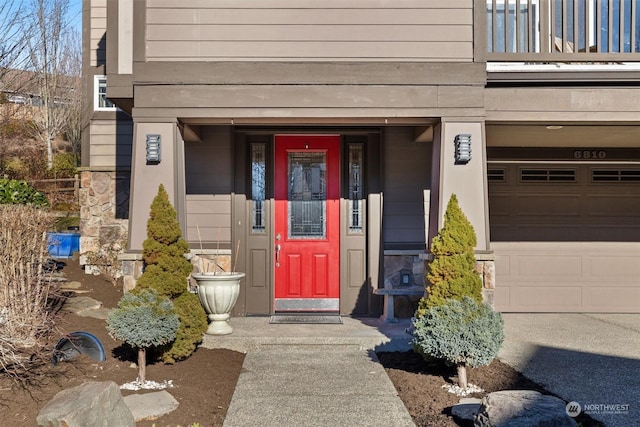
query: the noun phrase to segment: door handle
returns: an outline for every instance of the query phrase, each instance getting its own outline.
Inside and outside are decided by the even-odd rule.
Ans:
[[[279,262],[281,246],[280,244],[276,244],[275,248],[276,252],[275,259],[276,257],[276,267],[279,267]]]

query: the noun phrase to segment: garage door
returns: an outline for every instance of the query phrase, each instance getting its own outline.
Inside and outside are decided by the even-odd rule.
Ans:
[[[489,205],[492,248],[496,257],[496,286],[494,297],[496,310],[506,312],[640,312],[640,165],[595,163],[575,164],[541,163],[537,162],[512,164],[504,162],[489,162]]]

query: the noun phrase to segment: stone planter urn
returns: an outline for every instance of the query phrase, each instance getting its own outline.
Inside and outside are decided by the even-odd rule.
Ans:
[[[245,277],[245,273],[239,273],[217,272],[215,273],[205,273],[191,274],[197,284],[197,291],[200,301],[208,316],[210,323],[206,334],[213,335],[224,335],[231,334],[233,330],[229,323],[230,314],[238,298],[240,289],[240,280]]]

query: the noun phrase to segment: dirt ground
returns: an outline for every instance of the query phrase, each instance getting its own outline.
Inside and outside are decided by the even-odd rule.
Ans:
[[[5,378],[0,377],[0,417],[2,426],[36,426],[36,417],[41,408],[59,391],[90,381],[114,381],[119,385],[136,380],[137,369],[133,364],[137,357],[130,349],[108,336],[104,320],[78,316],[61,311],[56,321],[57,334],[52,340],[51,348],[64,334],[76,331],[88,331],[101,340],[107,355],[107,362],[97,362],[87,357],[83,357],[39,370],[34,380],[28,387],[17,387]],[[156,420],[139,422],[136,426],[149,427],[185,427],[197,422],[203,427],[222,426],[244,359],[243,353],[220,349],[212,350],[200,348],[187,360],[171,365],[152,363],[147,366],[147,379],[159,382],[171,380],[174,386],[166,390],[180,403],[176,410]],[[450,414],[450,407],[460,399],[443,389],[441,385],[452,382],[456,370],[439,364],[429,365],[417,354],[409,353],[379,353],[379,358],[409,412],[418,426],[459,426]],[[543,388],[524,377],[508,366],[496,360],[490,366],[469,370],[469,381],[481,387],[488,392],[506,389],[530,389],[546,392]],[[115,307],[122,294],[121,288],[115,287],[103,277],[84,274],[75,261],[66,261],[63,270],[69,280],[82,282],[80,293],[103,302],[106,308]],[[586,416],[576,420],[584,427],[602,426]],[[144,392],[122,390],[123,395]]]

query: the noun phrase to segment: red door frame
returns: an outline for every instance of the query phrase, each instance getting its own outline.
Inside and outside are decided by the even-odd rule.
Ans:
[[[275,229],[274,236],[275,260],[274,311],[339,311],[340,277],[340,258],[339,254],[340,242],[340,143],[341,139],[339,135],[275,135]],[[296,239],[289,236],[288,205],[288,184],[289,178],[288,161],[291,152],[312,153],[326,153],[326,223],[325,238]]]

